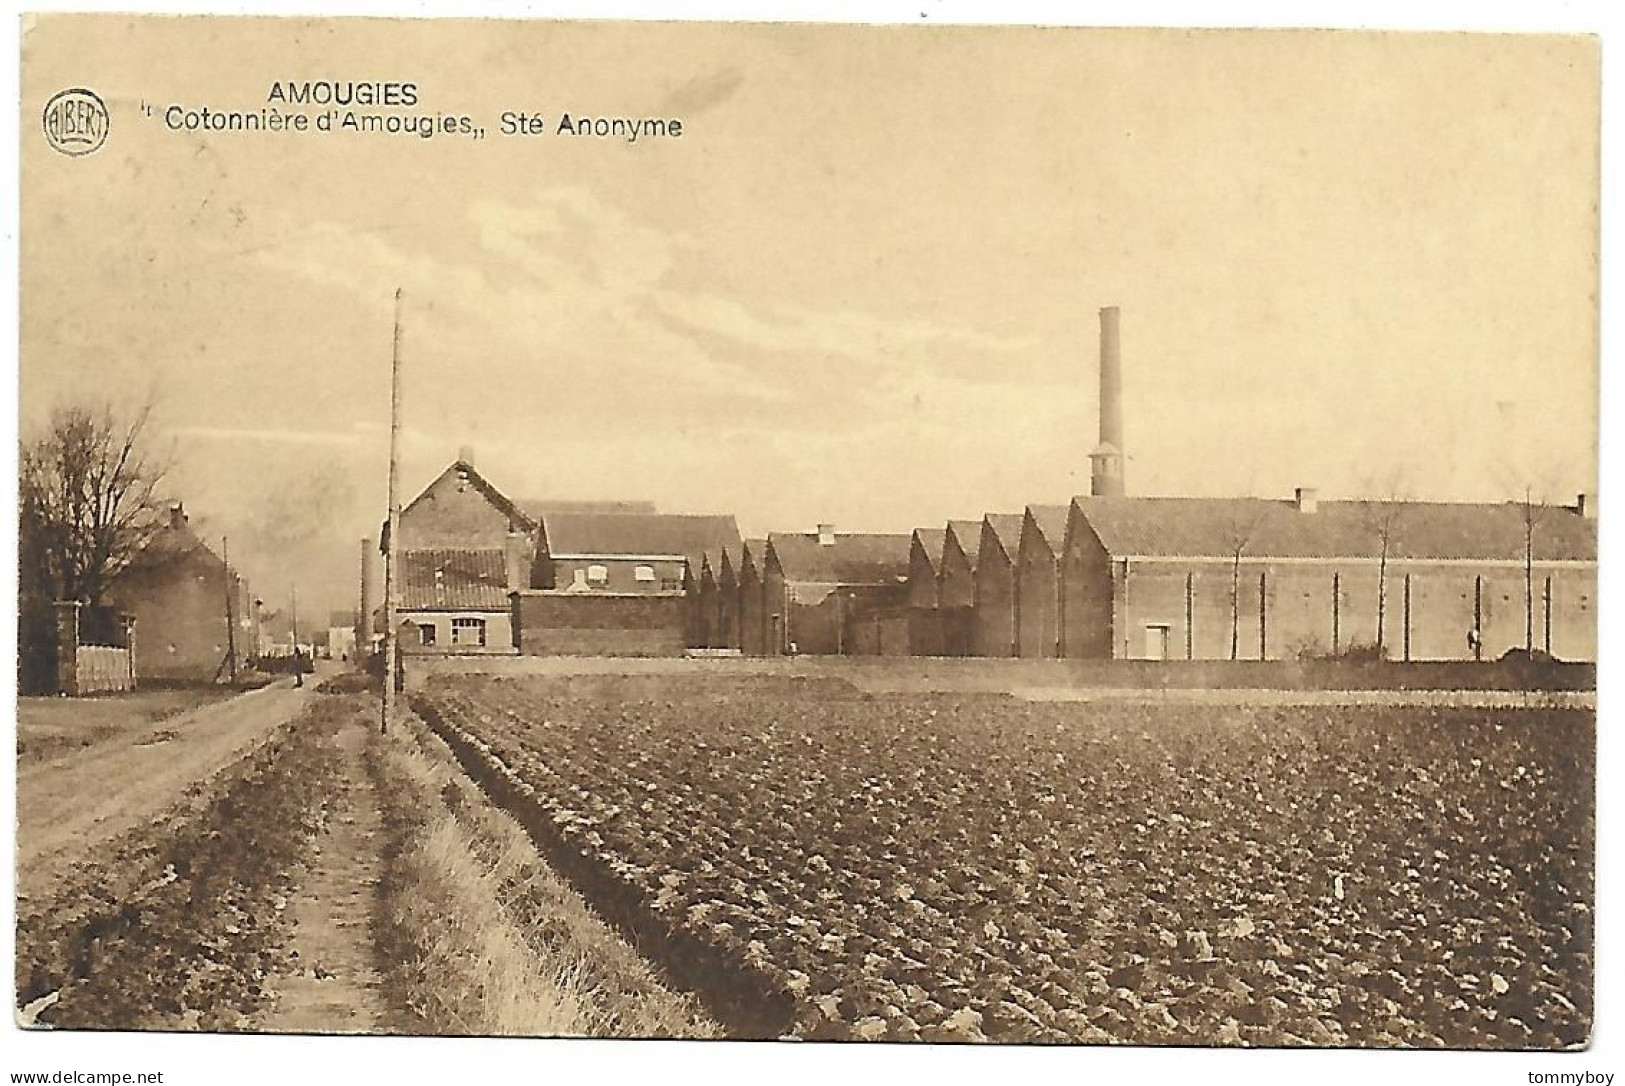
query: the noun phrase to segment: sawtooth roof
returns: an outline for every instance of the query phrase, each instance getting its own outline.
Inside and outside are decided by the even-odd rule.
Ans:
[[[947,525],[947,533],[952,535],[974,571],[980,546],[982,524],[981,520],[950,520]]]
[[[1022,514],[987,514],[984,518],[984,523],[991,529],[996,541],[1013,564],[1016,558],[1019,547],[1019,538],[1024,518]]]
[[[1026,514],[1037,529],[1042,538],[1053,554],[1060,554],[1063,546],[1070,512],[1068,505],[1033,505],[1027,507]]]
[[[1386,524],[1389,557],[1416,560],[1521,561],[1525,553],[1525,508],[1522,502],[1484,503],[1320,501],[1314,513],[1299,512],[1294,501],[1250,498],[1222,499],[1199,498],[1079,497],[1073,501],[1110,555],[1128,557],[1229,557],[1240,547],[1243,557],[1318,559],[1378,557]],[[1535,506],[1532,550],[1536,561],[1565,560],[1595,561],[1597,554],[1596,522],[1565,506]]]
[[[940,572],[947,535],[947,528],[916,528],[913,533],[913,537],[918,540],[922,549],[933,572]]]

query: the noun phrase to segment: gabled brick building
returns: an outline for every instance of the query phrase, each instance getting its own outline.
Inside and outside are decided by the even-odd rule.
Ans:
[[[943,637],[943,651],[945,655],[956,656],[974,655],[976,651],[975,572],[981,539],[982,522],[974,520],[950,520],[946,526],[939,579],[939,605]]]
[[[911,535],[897,534],[836,533],[830,525],[821,525],[815,533],[769,533],[763,594],[766,611],[782,616],[777,624],[768,626],[768,654],[908,654],[907,643],[898,644],[895,630],[890,639],[884,636],[883,612],[901,607],[906,601]]]
[[[1068,519],[1068,505],[1038,505],[1028,506],[1024,514],[1018,547],[1016,599],[1018,655],[1025,658],[1053,658],[1061,655],[1061,560]]]
[[[983,518],[974,577],[975,593],[975,655],[993,657],[1009,657],[1017,655],[1017,592],[1016,573],[1023,514],[988,514]]]
[[[234,646],[240,668],[256,654],[255,605],[247,584],[202,540],[190,524],[183,506],[177,502],[169,510],[168,520],[129,567],[121,573],[107,594],[112,609],[134,617],[135,668],[138,682],[209,682],[223,675],[227,653]],[[228,595],[231,617],[228,624]]]
[[[1322,501],[1303,489],[1294,500],[1079,497],[1071,505],[1066,545],[1064,643],[1067,656],[1090,658],[1287,659],[1302,655],[1335,655],[1380,642],[1384,656],[1398,660],[1492,659],[1527,646],[1569,660],[1596,659],[1596,527],[1593,503],[1583,499],[1573,507],[1465,503]]]
[[[771,646],[777,644],[782,625],[782,612],[775,610],[770,616],[764,593],[764,575],[768,545],[767,539],[751,539],[743,542],[737,580],[738,611],[740,618],[740,647],[745,655],[759,656],[778,653]]]

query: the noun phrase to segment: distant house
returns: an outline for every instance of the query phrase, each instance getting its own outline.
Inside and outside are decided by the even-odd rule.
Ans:
[[[1028,506],[1024,514],[1018,547],[1016,582],[1017,654],[1025,658],[1053,658],[1061,655],[1061,562],[1069,510],[1067,505]]]
[[[946,526],[939,578],[939,607],[942,630],[944,655],[967,656],[976,654],[975,569],[981,540],[982,522],[977,520],[950,520]]]
[[[326,647],[328,653],[332,659],[348,659],[354,656],[356,646],[355,635],[357,624],[357,612],[348,610],[336,610],[329,613]]]
[[[906,604],[911,534],[837,534],[831,525],[820,525],[815,533],[770,533],[763,588],[765,609],[782,617],[767,651],[839,655],[868,654],[907,655],[906,636],[900,644],[896,627],[885,624],[885,613]]]
[[[1307,488],[1291,500],[1176,498],[1078,498],[1072,501],[1064,564],[1065,602],[1062,643],[1071,658],[1289,659],[1301,655],[1334,655],[1381,642],[1382,655],[1398,660],[1492,659],[1527,646],[1573,661],[1596,660],[1596,526],[1593,502],[1583,499],[1572,507],[1466,503],[1321,501]]]
[[[1017,654],[1017,608],[1016,569],[1023,514],[988,514],[983,518],[974,577],[975,595],[975,637],[976,655],[992,657],[1009,657]]]
[[[228,650],[235,649],[239,666],[244,666],[255,654],[255,606],[247,585],[195,532],[181,502],[169,509],[168,520],[129,567],[121,573],[107,594],[111,607],[134,617],[135,664],[138,681],[209,682],[226,675]]]

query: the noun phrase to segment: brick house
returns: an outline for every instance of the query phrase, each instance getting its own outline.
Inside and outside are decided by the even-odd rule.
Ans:
[[[1067,656],[1086,658],[1283,659],[1304,655],[1336,655],[1381,640],[1385,656],[1399,660],[1493,659],[1529,643],[1564,660],[1596,660],[1596,528],[1593,504],[1583,499],[1573,507],[1462,503],[1322,501],[1305,489],[1294,500],[1077,497],[1070,508],[1064,564],[1064,646]]]
[[[740,542],[737,525],[732,515],[549,512],[540,517],[533,578],[536,587],[585,593],[687,593],[692,571],[698,571],[707,551]]]
[[[770,654],[786,653],[842,655],[867,654],[907,655],[907,637],[885,622],[886,613],[906,605],[911,535],[862,533],[837,534],[831,525],[821,525],[815,533],[770,533],[763,586],[764,607],[783,617],[776,626],[770,626],[766,651]]]
[[[256,608],[247,584],[195,532],[181,502],[170,507],[168,520],[106,593],[111,608],[134,617],[135,667],[138,681],[208,682],[222,676],[228,649],[235,647],[240,668],[256,654]],[[231,620],[228,629],[228,593],[230,597]]]
[[[1068,520],[1068,505],[1040,505],[1027,507],[1023,517],[1018,546],[1016,582],[1017,654],[1024,658],[1053,658],[1061,655],[1061,561]]]
[[[1016,566],[1024,514],[987,514],[982,521],[978,556],[974,573],[975,655],[991,657],[1009,657],[1017,655],[1017,601]]]
[[[518,644],[513,626],[510,593],[528,587],[529,542],[526,536],[515,533],[506,536],[506,548],[417,548],[401,552],[398,614],[400,622],[413,628],[411,634],[401,636],[401,652],[409,654],[456,655],[513,654]]]
[[[466,449],[400,512],[398,595],[400,620],[412,628],[401,635],[403,653],[445,655],[512,654],[520,644],[510,593],[532,588],[537,569],[551,569],[539,552],[538,536],[547,517],[587,517],[642,516],[654,512],[651,502],[512,500],[474,467],[472,452]],[[388,524],[380,535],[381,550],[388,551]]]

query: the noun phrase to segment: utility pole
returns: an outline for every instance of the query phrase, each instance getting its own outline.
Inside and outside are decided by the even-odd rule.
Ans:
[[[397,639],[397,595],[395,583],[399,545],[399,522],[400,512],[398,488],[401,398],[401,329],[400,316],[401,290],[398,286],[395,292],[394,326],[392,344],[390,450],[388,476],[388,537],[385,556],[384,585],[385,628],[384,633],[384,682],[381,732],[387,732],[396,709]]]
[[[227,665],[231,682],[234,686],[238,680],[237,653],[235,639],[236,620],[234,610],[235,583],[229,560],[229,537],[222,536],[222,558],[225,569],[226,619],[228,639],[227,652]]]

